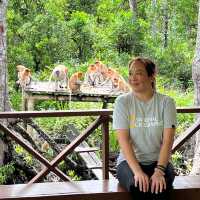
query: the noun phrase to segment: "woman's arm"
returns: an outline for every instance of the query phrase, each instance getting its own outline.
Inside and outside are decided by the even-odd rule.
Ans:
[[[174,139],[175,132],[175,128],[165,128],[163,134],[163,140],[160,152],[158,161],[158,165],[162,165],[166,167],[169,161],[171,154],[172,147]]]
[[[171,154],[172,147],[174,139],[175,132],[175,128],[164,128],[163,136],[163,140],[161,148],[157,165],[161,165],[165,167],[166,167],[169,161]],[[160,169],[156,170],[155,171],[151,178],[151,192],[154,193],[162,192],[164,188],[165,190],[166,188],[166,184],[164,176],[164,174]]]
[[[124,155],[126,160],[134,175],[135,183],[135,187],[139,186],[140,191],[147,192],[149,188],[149,178],[143,171],[138,162],[136,158],[135,153],[133,150],[133,144],[130,142],[129,133],[127,129],[117,129],[117,137],[119,144],[120,147]]]

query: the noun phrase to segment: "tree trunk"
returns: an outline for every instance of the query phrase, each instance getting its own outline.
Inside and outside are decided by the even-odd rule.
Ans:
[[[152,18],[152,35],[155,40],[157,33],[157,10],[156,12],[157,4],[157,0],[152,0],[152,13],[154,14],[151,14]]]
[[[163,25],[164,27],[163,26],[164,31],[164,47],[165,49],[168,45],[168,19],[169,21],[168,12],[168,0],[164,0],[163,10],[164,16],[163,15],[164,19]]]
[[[7,69],[6,46],[6,14],[7,0],[0,0],[0,111],[9,111],[10,109],[10,107],[8,99],[7,77]],[[4,164],[4,159],[5,151],[7,150],[7,146],[2,139],[4,137],[2,133],[0,133],[0,165]],[[0,120],[0,122],[5,123],[7,122],[4,120]]]
[[[195,104],[196,106],[200,106],[200,0],[199,2],[199,6],[198,21],[198,25],[196,43],[196,47],[195,54],[193,62],[192,71],[192,76],[194,83],[195,100]],[[194,152],[193,165],[191,173],[193,175],[199,175],[200,173],[200,135],[200,131],[196,133],[196,142]],[[199,118],[200,116],[200,114],[197,114],[197,118]]]
[[[137,16],[137,0],[129,0],[129,4],[130,8],[133,13],[133,16]]]

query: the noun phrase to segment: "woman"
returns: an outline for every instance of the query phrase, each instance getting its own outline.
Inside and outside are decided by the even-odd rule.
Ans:
[[[157,200],[165,200],[169,199],[169,190],[171,189],[174,178],[173,166],[169,162],[176,124],[176,109],[174,101],[169,97],[156,92],[155,87],[156,66],[151,60],[141,57],[137,57],[129,63],[129,83],[132,89],[132,92],[119,96],[116,100],[113,116],[113,127],[117,133],[117,137],[121,150],[118,158],[117,171],[117,177],[121,185],[129,191],[133,193],[133,199],[136,200]]]

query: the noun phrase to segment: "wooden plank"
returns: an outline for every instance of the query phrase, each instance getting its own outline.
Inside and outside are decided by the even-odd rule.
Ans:
[[[32,94],[36,93],[40,93],[44,95],[46,94],[53,93],[67,94],[70,95],[70,90],[66,88],[57,88],[56,86],[56,82],[54,81],[32,81],[24,90],[25,93],[32,93]],[[93,95],[102,95],[100,94],[106,95],[110,95],[112,92],[112,95],[118,95],[124,93],[119,91],[114,91],[113,89],[106,86],[92,87],[94,86],[81,85],[80,91],[78,93],[82,94]]]
[[[102,172],[101,168],[95,166],[99,166],[101,165],[101,161],[99,159],[96,155],[95,153],[91,152],[80,152],[79,155],[83,160],[88,168],[88,169],[92,169],[92,171],[96,177],[98,179],[102,179]],[[72,125],[70,125],[72,124],[68,125],[68,129],[71,130],[69,134],[67,134],[67,138],[71,141],[72,141],[79,135],[80,135],[79,131]],[[77,147],[82,148],[89,148],[89,146],[86,141],[84,141]],[[91,168],[89,167],[92,166]]]
[[[4,185],[0,186],[0,199],[9,200],[25,200],[35,199],[62,200],[66,199],[75,200],[75,199],[80,200],[92,200],[90,199],[98,200],[102,200],[102,198],[120,200],[125,197],[130,195],[129,193],[121,191],[118,192],[118,181],[116,180],[109,181],[101,180],[95,180],[91,181],[68,182],[41,183],[27,184],[10,185],[6,186]]]
[[[109,200],[113,199],[118,200],[129,200],[133,199],[129,193],[121,187],[120,187],[116,179],[110,180],[94,180],[86,181],[64,182],[42,183],[27,184],[7,185],[0,185],[0,199],[9,200],[64,200],[68,199],[73,200],[102,200],[102,198],[105,200]],[[170,200],[175,200],[179,199],[188,200],[195,200],[199,199],[200,191],[200,176],[179,176],[175,177],[174,188],[171,194]]]
[[[112,110],[108,109],[96,109],[91,110],[77,110],[59,111],[27,111],[9,112],[0,112],[0,118],[27,118],[44,117],[62,117],[67,116],[65,117],[82,116],[91,116],[108,115],[112,115]]]
[[[177,107],[177,113],[200,113],[200,107],[198,106],[199,107],[195,106],[193,107]]]
[[[25,94],[27,95],[23,97],[28,100],[28,99],[41,100],[47,100],[64,101],[87,102],[99,102],[114,103],[116,97],[105,95],[89,95],[89,96],[85,94],[74,94],[70,95],[55,93],[45,95],[37,94],[33,93],[35,94]]]
[[[30,111],[6,112],[0,112],[0,118],[26,118],[33,117],[31,118],[40,117],[61,117],[66,116],[70,117],[75,116],[92,116],[107,115],[111,115],[113,114],[113,110],[111,109],[94,109],[92,110],[78,110],[58,111]],[[177,112],[180,113],[198,113],[200,112],[200,108],[196,107],[192,107],[194,108],[177,108]]]
[[[170,200],[175,200],[179,199],[184,200],[196,200],[200,199],[200,176],[178,176],[175,178],[174,185],[174,190],[172,191]]]
[[[88,148],[84,147],[76,147],[74,151],[78,153],[81,153],[88,152],[86,153],[91,152],[100,151],[100,149],[98,148],[86,147]]]
[[[178,149],[190,138],[200,129],[200,119],[198,119],[192,126],[187,129],[184,133],[180,134],[180,136],[178,136],[174,142],[172,149],[172,153],[173,153]]]
[[[79,92],[75,93],[71,93],[69,89],[65,89],[59,88],[61,89],[56,89],[55,84],[55,82],[39,81],[32,81],[30,85],[29,85],[25,88],[23,98],[29,100],[29,99],[40,100],[49,100],[51,99],[59,101],[72,101],[93,102],[99,102],[114,103],[115,99],[118,95],[122,94],[122,92],[112,90],[107,87],[81,87]]]

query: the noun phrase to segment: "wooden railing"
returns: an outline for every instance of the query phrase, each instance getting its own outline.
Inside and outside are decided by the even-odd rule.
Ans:
[[[30,182],[31,183],[37,182],[51,171],[53,172],[63,180],[68,181],[71,179],[65,175],[62,171],[57,168],[57,165],[67,156],[74,151],[75,148],[82,142],[96,129],[100,126],[102,126],[103,145],[102,146],[102,171],[103,179],[109,179],[109,122],[112,121],[112,110],[106,109],[102,110],[95,110],[87,111],[83,110],[75,111],[72,110],[68,111],[42,111],[20,112],[0,112],[0,119],[17,118],[26,119],[26,118],[49,117],[70,117],[79,116],[77,117],[84,116],[97,116],[96,120],[89,125],[87,129],[82,132],[79,136],[67,146],[50,162],[32,147],[24,142],[23,140],[7,127],[4,124],[0,123],[0,130],[4,132],[14,140],[37,159],[45,166]],[[175,140],[173,148],[173,152],[179,148],[194,134],[200,129],[200,120],[198,120],[189,128]],[[177,113],[200,113],[200,108],[177,108]]]

